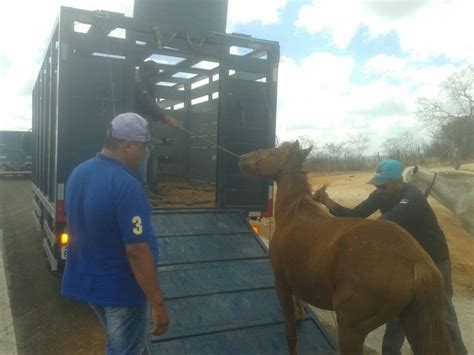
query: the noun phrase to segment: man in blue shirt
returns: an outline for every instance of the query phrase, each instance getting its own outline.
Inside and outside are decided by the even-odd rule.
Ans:
[[[68,180],[66,188],[65,205],[69,232],[68,257],[66,262],[61,291],[63,296],[89,303],[105,327],[107,339],[107,354],[140,354],[149,343],[148,330],[150,304],[154,326],[150,333],[154,335],[161,335],[167,331],[169,319],[158,282],[156,270],[158,254],[158,247],[151,223],[151,209],[138,178],[132,170],[143,157],[150,136],[147,121],[137,113],[123,113],[114,118],[109,126],[102,151],[95,157],[83,163],[73,170]]]

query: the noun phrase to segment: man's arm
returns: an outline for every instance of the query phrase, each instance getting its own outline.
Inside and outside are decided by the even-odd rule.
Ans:
[[[166,308],[163,300],[163,296],[159,285],[156,271],[152,254],[147,244],[147,243],[126,244],[126,251],[132,271],[138,283],[146,297],[150,302],[152,309],[152,313],[154,324],[151,334],[157,336],[165,333],[168,328],[169,320]]]
[[[329,210],[332,215],[339,217],[351,217],[366,218],[372,214],[380,208],[378,196],[377,196],[375,191],[364,201],[360,203],[360,204],[353,208],[348,208],[341,205],[330,199],[324,188],[324,191],[314,194],[319,197],[314,199],[318,200],[316,201],[323,203]]]
[[[166,116],[166,112],[156,103],[155,99],[148,90],[142,82],[136,82],[136,98],[137,102],[136,103],[141,109],[141,111],[149,112],[151,114],[149,119],[153,121],[161,121]]]
[[[178,128],[178,122],[164,110],[159,106],[155,99],[148,90],[141,82],[137,82],[137,94],[136,96],[137,104],[141,109],[143,111],[150,112],[149,119],[153,121],[159,121],[168,125],[174,128]]]
[[[118,187],[117,198],[117,219],[124,244],[125,249],[132,272],[139,286],[150,303],[152,307],[152,313],[154,325],[152,332],[153,335],[159,335],[166,332],[169,321],[161,290],[158,283],[154,256],[150,247],[150,238],[153,238],[154,234],[151,222],[151,210],[144,194],[143,189],[137,180],[131,180]]]

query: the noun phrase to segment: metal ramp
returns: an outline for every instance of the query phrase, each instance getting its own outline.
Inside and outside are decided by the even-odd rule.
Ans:
[[[283,316],[274,288],[273,275],[265,247],[252,232],[246,218],[238,211],[208,210],[159,210],[153,212],[152,222],[157,233],[160,252],[158,269],[160,284],[163,291],[170,318],[170,326],[167,334],[152,339],[154,354],[288,354]],[[300,354],[332,354],[336,352],[334,344],[312,312],[306,308],[306,318],[298,323],[298,342]]]

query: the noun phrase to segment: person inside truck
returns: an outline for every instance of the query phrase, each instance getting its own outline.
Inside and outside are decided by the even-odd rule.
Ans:
[[[332,215],[339,217],[355,217],[364,218],[368,217],[378,210],[382,213],[381,219],[389,220],[398,224],[410,233],[430,256],[441,273],[444,281],[446,297],[446,319],[448,328],[456,355],[467,354],[466,348],[463,342],[454,306],[452,302],[453,291],[451,276],[451,265],[448,248],[444,234],[433,211],[422,192],[416,187],[403,182],[402,177],[403,168],[400,162],[389,159],[382,161],[378,164],[374,175],[368,183],[374,185],[376,188],[367,199],[352,209],[344,207],[330,199],[324,187],[314,193],[314,199],[327,207]],[[382,345],[382,355],[399,354],[405,338],[405,336],[401,323],[397,318],[387,323]]]
[[[73,170],[66,184],[65,207],[69,234],[68,255],[63,276],[61,292],[64,297],[88,303],[95,312],[105,329],[107,341],[106,354],[141,354],[151,343],[149,335],[162,335],[168,330],[169,318],[158,281],[156,270],[158,254],[158,246],[151,222],[151,209],[139,179],[133,170],[143,158],[150,136],[147,120],[135,113],[123,113],[114,118],[108,128],[102,151],[93,158],[81,164]],[[150,305],[153,327],[149,333]]]
[[[136,110],[141,116],[145,117],[151,126],[152,122],[160,122],[168,125],[174,128],[178,128],[178,122],[157,104],[155,93],[156,84],[159,82],[159,70],[156,63],[152,60],[148,60],[143,62],[138,71],[136,78]],[[157,162],[156,167],[158,167],[157,155],[153,144],[149,144],[146,150],[144,157],[139,163],[137,171],[148,197],[153,198],[158,198],[162,197],[164,193],[158,189],[158,171],[154,171],[152,178],[149,174],[148,168],[150,157],[154,158]]]

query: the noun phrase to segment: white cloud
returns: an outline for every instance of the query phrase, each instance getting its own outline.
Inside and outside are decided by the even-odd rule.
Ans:
[[[417,59],[424,59],[432,56],[443,55],[454,60],[469,61],[474,61],[474,41],[471,36],[472,6],[470,0],[455,0],[447,1],[443,0],[423,1],[373,1],[313,0],[313,4],[302,6],[296,25],[305,28],[311,33],[318,33],[325,30],[329,31],[336,46],[340,49],[346,48],[356,34],[357,30],[363,26],[367,27],[371,36],[376,37],[393,31],[399,36],[401,49]]]
[[[371,151],[377,151],[378,145],[391,136],[407,130],[413,131],[415,136],[421,136],[425,134],[416,117],[416,99],[425,94],[437,91],[440,82],[455,69],[451,66],[437,67],[420,67],[396,58],[377,56],[368,61],[365,68],[368,76],[373,74],[380,75],[380,78],[357,86],[350,81],[355,66],[352,57],[335,55],[327,53],[315,53],[297,62],[290,58],[283,57],[280,66],[277,129],[280,140],[291,140],[303,135],[311,136],[320,146],[327,142],[347,140],[349,136],[359,133],[365,134],[371,138]]]
[[[347,94],[350,89],[349,77],[353,69],[353,59],[349,57],[339,57],[324,53],[316,53],[307,57],[298,63],[290,58],[283,57],[280,65],[279,86],[278,90],[279,94],[278,126],[281,132],[289,132],[304,128],[311,129],[331,130],[334,126],[341,126],[344,119],[344,111],[338,101],[339,98]]]
[[[227,32],[233,32],[233,28],[238,24],[245,24],[256,21],[260,22],[265,25],[275,23],[279,21],[280,11],[284,9],[287,3],[287,0],[229,0],[228,5],[228,9]]]
[[[332,38],[337,48],[343,49],[348,45],[355,34],[360,24],[359,17],[363,15],[363,11],[358,3],[354,1],[331,0],[323,1],[318,1],[314,0],[312,5],[303,5],[300,11],[299,17],[296,23],[297,26],[306,28],[311,33],[318,33],[328,29],[332,33]]]
[[[391,56],[381,55],[377,55],[366,61],[364,67],[365,73],[369,76],[376,76],[385,79],[391,79],[395,80],[404,86],[409,87],[419,96],[436,96],[440,85],[448,76],[459,70],[459,66],[448,64],[437,66],[403,59]]]

